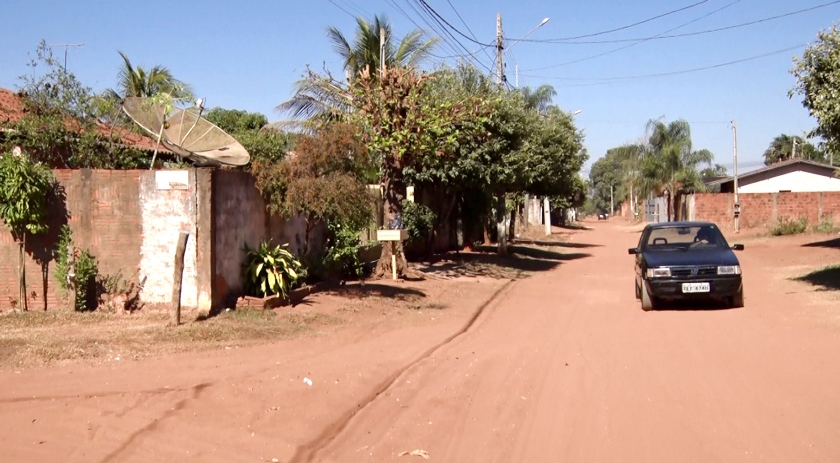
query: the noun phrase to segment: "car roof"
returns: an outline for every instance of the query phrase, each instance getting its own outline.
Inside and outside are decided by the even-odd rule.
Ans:
[[[718,227],[715,223],[707,221],[675,221],[673,222],[664,222],[648,224],[647,228],[655,229],[662,228],[702,226],[711,226]]]

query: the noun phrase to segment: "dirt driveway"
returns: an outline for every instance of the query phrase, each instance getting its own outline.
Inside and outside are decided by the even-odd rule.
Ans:
[[[840,462],[840,315],[838,291],[821,291],[791,278],[823,265],[840,263],[840,248],[825,237],[749,238],[740,256],[745,275],[746,308],[733,310],[668,310],[643,313],[632,293],[632,261],[625,249],[634,246],[639,234],[618,222],[587,222],[591,229],[576,232],[566,246],[576,256],[553,268],[509,284],[477,278],[457,296],[458,307],[426,306],[415,316],[339,329],[319,335],[268,344],[93,366],[78,364],[0,372],[0,456],[9,462],[172,462],[299,462],[426,461],[457,462]]]

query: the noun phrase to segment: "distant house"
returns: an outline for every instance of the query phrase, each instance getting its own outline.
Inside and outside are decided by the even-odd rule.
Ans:
[[[791,192],[827,192],[840,191],[840,178],[836,177],[837,167],[813,161],[801,159],[793,159],[777,163],[749,172],[738,175],[738,193],[768,193]],[[719,187],[721,193],[734,193],[734,177],[721,178],[705,183],[711,191]]]
[[[138,149],[150,152],[154,151],[157,144],[155,140],[144,135],[132,132],[124,128],[110,125],[99,121],[95,121],[96,131],[100,136],[107,137],[115,136],[119,144],[125,147]],[[4,88],[0,88],[0,138],[5,130],[8,124],[20,121],[25,115],[27,111],[24,101],[25,96],[21,93],[10,90]],[[157,152],[169,153],[173,153],[162,145],[160,145]]]

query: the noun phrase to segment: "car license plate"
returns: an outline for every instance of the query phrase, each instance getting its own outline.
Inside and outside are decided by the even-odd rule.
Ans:
[[[701,293],[710,292],[710,283],[706,282],[701,283],[682,283],[682,293]]]

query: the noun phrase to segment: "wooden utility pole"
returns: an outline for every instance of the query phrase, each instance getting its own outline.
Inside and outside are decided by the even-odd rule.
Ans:
[[[181,303],[182,283],[184,267],[184,259],[187,240],[189,235],[185,232],[181,232],[177,244],[174,259],[173,287],[172,296],[172,303],[170,311],[170,321],[175,326],[180,325]]]
[[[734,224],[735,232],[739,233],[739,221],[740,207],[738,191],[738,171],[737,148],[737,122],[733,119],[732,123],[733,137],[733,165],[734,203]]]
[[[794,159],[796,158],[796,151],[797,141],[795,137],[793,137],[792,140],[792,154],[791,158]]]
[[[383,26],[380,30],[380,58],[379,62],[380,72],[380,79],[384,79],[385,73],[385,59],[386,31]]]
[[[497,57],[496,61],[497,69],[496,71],[497,75],[497,84],[501,86],[504,81],[503,50],[504,49],[503,40],[502,21],[501,14],[497,12],[497,27],[496,50]]]

